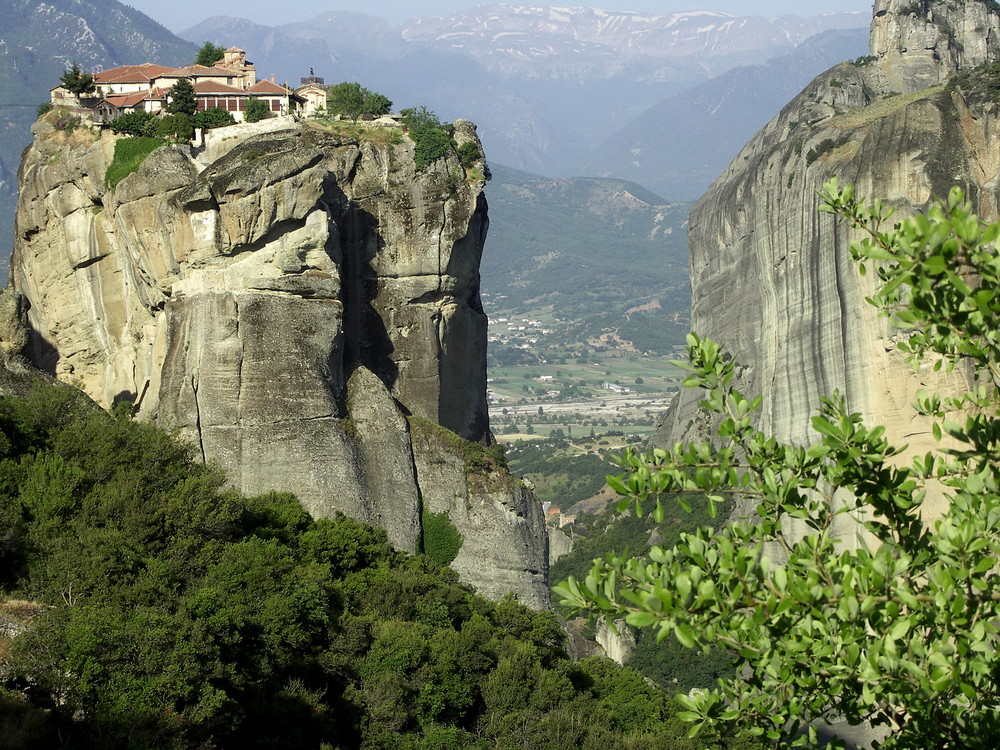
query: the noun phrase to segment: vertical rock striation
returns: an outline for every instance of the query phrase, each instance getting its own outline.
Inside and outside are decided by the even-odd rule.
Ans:
[[[33,362],[107,406],[119,399],[135,399],[139,414],[188,437],[204,459],[220,462],[234,485],[251,494],[274,489],[294,491],[316,517],[342,512],[385,529],[395,547],[412,552],[422,548],[422,512],[429,504],[442,505],[465,540],[455,565],[464,579],[492,596],[512,591],[535,606],[547,605],[544,524],[534,499],[507,476],[494,477],[500,488],[478,487],[463,473],[447,487],[426,488],[432,465],[414,441],[409,422],[418,417],[447,429],[459,441],[490,441],[485,394],[486,317],[479,300],[479,264],[488,223],[480,164],[467,171],[453,153],[416,172],[413,143],[399,131],[375,128],[348,136],[327,127],[281,119],[211,131],[202,147],[160,147],[112,190],[104,176],[114,158],[116,138],[83,130],[67,135],[40,121],[22,163],[11,285],[27,300]],[[479,143],[472,122],[457,121],[455,139]],[[439,501],[443,495],[465,498],[463,503]]]
[[[898,333],[864,301],[874,290],[872,277],[861,277],[849,255],[850,229],[817,210],[816,191],[830,175],[855,184],[858,195],[883,198],[903,216],[921,210],[956,184],[964,187],[982,217],[997,219],[1000,196],[1000,108],[978,88],[976,72],[955,86],[948,77],[1000,59],[1000,13],[983,0],[944,0],[921,3],[881,0],[875,3],[870,58],[840,65],[819,76],[749,143],[691,212],[692,329],[722,343],[741,364],[741,387],[765,395],[760,427],[777,437],[802,444],[813,439],[809,422],[822,397],[838,389],[869,423],[886,424],[891,441],[909,445],[910,453],[924,452],[934,444],[928,424],[916,418],[909,404],[920,387],[950,390],[964,386],[962,374],[941,375],[925,365],[916,372],[897,349]],[[711,426],[698,414],[698,395],[687,391],[672,405],[655,438],[662,444],[709,434]]]

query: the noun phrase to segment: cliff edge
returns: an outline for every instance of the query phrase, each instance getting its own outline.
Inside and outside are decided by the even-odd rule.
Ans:
[[[964,188],[983,218],[997,219],[1000,200],[1000,110],[991,89],[997,77],[987,66],[1000,58],[1000,7],[982,0],[945,0],[919,3],[881,0],[875,3],[869,57],[836,66],[818,77],[751,140],[693,209],[689,226],[693,331],[719,341],[741,365],[741,388],[765,395],[759,427],[781,439],[804,445],[812,440],[810,421],[822,397],[838,389],[869,424],[886,424],[889,440],[920,454],[934,444],[929,424],[915,417],[910,406],[919,387],[951,391],[964,387],[963,373],[935,374],[929,363],[915,372],[897,346],[900,334],[864,300],[874,292],[873,278],[860,276],[848,252],[853,234],[846,225],[818,212],[816,192],[831,175],[855,184],[857,195],[883,199],[903,216],[922,210],[956,184]],[[685,392],[673,403],[654,440],[662,444],[710,435],[712,425],[699,415],[697,393]]]
[[[249,494],[275,489],[295,492],[316,517],[340,512],[386,529],[393,546],[411,552],[425,547],[426,513],[445,513],[463,539],[453,563],[463,579],[491,597],[513,591],[529,606],[547,606],[545,525],[537,502],[498,465],[470,469],[462,451],[490,439],[485,396],[486,317],[479,300],[479,264],[488,223],[481,161],[465,167],[454,152],[417,171],[413,143],[400,129],[338,127],[281,118],[209,131],[202,146],[165,146],[152,150],[137,169],[110,187],[108,168],[122,162],[122,138],[83,129],[68,133],[40,120],[22,161],[11,285],[29,303],[30,357],[37,366],[77,386],[105,408],[121,399],[134,400],[138,414],[190,438],[204,459],[220,463],[236,487]],[[473,123],[457,121],[454,140],[479,143]],[[450,439],[427,439],[415,423],[432,424]]]

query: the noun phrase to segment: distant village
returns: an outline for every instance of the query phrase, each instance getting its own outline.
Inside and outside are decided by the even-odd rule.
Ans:
[[[501,344],[529,351],[554,332],[551,328],[544,327],[542,321],[525,318],[516,320],[508,317],[498,317],[489,319],[488,342]],[[600,388],[619,394],[630,394],[631,388],[615,383],[607,381],[600,383]],[[489,403],[494,403],[509,400],[488,387],[487,396]],[[551,374],[540,374],[531,379],[542,384],[555,382],[555,376]],[[543,395],[547,398],[559,398],[561,391],[549,388]],[[503,299],[505,295],[500,295],[499,299]]]

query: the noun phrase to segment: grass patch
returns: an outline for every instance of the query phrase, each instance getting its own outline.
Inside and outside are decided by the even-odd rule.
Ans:
[[[425,418],[410,415],[409,420],[411,429],[434,435],[441,442],[463,458],[466,474],[486,474],[498,472],[506,473],[508,469],[504,448],[499,445],[487,446],[479,443],[466,440],[455,433]]]
[[[858,109],[836,116],[828,121],[823,125],[840,129],[848,129],[861,127],[893,114],[917,101],[931,98],[944,90],[944,86],[936,86],[909,94],[892,96]]]
[[[403,136],[401,129],[379,125],[368,125],[354,122],[322,119],[309,120],[309,125],[321,131],[338,135],[346,140],[363,141],[386,145],[397,145],[403,143]]]
[[[113,160],[106,172],[105,177],[106,186],[110,189],[114,189],[123,179],[137,170],[149,154],[167,143],[159,138],[145,137],[122,138],[116,142]]]

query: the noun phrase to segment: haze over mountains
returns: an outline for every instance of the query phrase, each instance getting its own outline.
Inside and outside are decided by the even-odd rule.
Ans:
[[[464,116],[476,121],[490,161],[547,176],[608,176],[634,180],[673,201],[695,199],[741,146],[805,81],[837,60],[864,54],[865,13],[837,13],[811,17],[745,18],[707,11],[661,15],[489,4],[441,18],[418,18],[398,28],[383,19],[358,13],[328,13],[308,21],[270,27],[239,18],[213,17],[182,32],[183,40],[144,15],[114,0],[13,0],[0,5],[0,281],[5,278],[13,228],[17,164],[39,105],[69,62],[78,61],[86,70],[150,61],[173,65],[193,60],[196,45],[206,40],[245,47],[261,72],[293,85],[312,68],[329,83],[354,79],[391,97],[398,107],[426,104],[447,119]],[[763,68],[757,65],[795,55]]]
[[[609,176],[632,180],[673,199],[694,200],[704,193],[756,130],[764,125],[819,72],[845,60],[864,55],[868,45],[868,31],[861,29],[829,30],[809,39],[791,52],[759,65],[740,66],[686,91],[675,94],[657,103],[610,136],[573,165],[571,172],[582,175]]]
[[[833,29],[857,29],[857,38],[844,46],[849,58],[865,54],[867,13],[836,13],[804,18],[737,17],[713,11],[652,14],[602,11],[590,8],[557,8],[495,4],[479,6],[444,17],[417,18],[398,28],[387,21],[356,13],[330,12],[306,22],[270,27],[231,17],[213,17],[180,33],[188,41],[239,45],[250,51],[259,68],[275,73],[279,79],[295,82],[312,68],[329,82],[357,80],[388,95],[399,107],[424,104],[448,119],[461,116],[476,120],[490,160],[539,174],[566,176],[597,159],[593,152],[620,129],[630,127],[651,105],[688,90],[738,66],[758,64],[793,51],[815,35]],[[740,145],[812,76],[829,66],[827,58],[815,56],[772,69],[769,73],[793,81],[777,85],[782,94],[763,99],[750,123],[731,122]],[[716,173],[735,155],[735,150],[719,157]],[[693,199],[701,188],[666,198]],[[600,174],[627,177],[599,166]],[[773,108],[762,120],[758,113]]]

